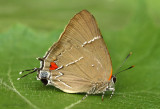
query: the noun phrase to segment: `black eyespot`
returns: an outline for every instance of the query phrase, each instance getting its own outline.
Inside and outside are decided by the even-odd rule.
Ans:
[[[116,82],[116,77],[112,77],[114,78],[112,79],[115,84]]]
[[[45,85],[49,84],[48,83],[48,80],[46,79],[41,79],[41,82]]]

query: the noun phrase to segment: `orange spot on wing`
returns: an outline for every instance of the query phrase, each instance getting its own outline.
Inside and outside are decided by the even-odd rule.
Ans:
[[[58,68],[58,66],[53,62],[51,62],[50,65],[50,70],[54,70]]]
[[[108,80],[110,80],[112,77],[112,67],[111,70],[110,76]]]

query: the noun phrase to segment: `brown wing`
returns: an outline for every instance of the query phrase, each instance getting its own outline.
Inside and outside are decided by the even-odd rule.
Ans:
[[[91,86],[91,83],[103,82],[107,82],[109,79],[111,75],[112,66],[110,56],[103,39],[94,18],[88,11],[84,10],[83,10],[72,18],[62,34],[58,42],[53,45],[50,49],[45,58],[44,62],[45,62],[43,70],[49,70],[50,64],[54,59],[57,65],[58,65],[59,69],[50,71],[52,72],[52,76],[53,84],[57,87],[66,92],[72,93],[79,92],[86,92],[90,90],[93,86]]]

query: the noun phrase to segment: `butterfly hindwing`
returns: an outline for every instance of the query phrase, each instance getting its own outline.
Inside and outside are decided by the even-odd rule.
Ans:
[[[88,11],[84,10],[83,10],[72,18],[62,34],[58,42],[53,45],[47,53],[45,57],[43,70],[48,70],[51,62],[55,62],[59,69],[53,70],[51,71],[52,77],[52,81],[55,86],[66,92],[72,93],[77,92],[86,92],[90,90],[93,86],[91,83],[108,81],[111,75],[112,66],[110,56],[103,39],[94,18]]]

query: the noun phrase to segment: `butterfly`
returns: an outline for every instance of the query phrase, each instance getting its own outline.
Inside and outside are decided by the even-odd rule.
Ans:
[[[97,94],[102,93],[102,101],[106,91],[110,91],[112,92],[111,97],[114,93],[115,89],[116,76],[112,74],[112,62],[109,53],[102,36],[95,19],[93,15],[91,14],[86,10],[83,10],[77,14],[71,19],[69,23],[66,27],[64,31],[60,36],[59,41],[54,44],[51,47],[46,53],[43,58],[38,58],[39,61],[40,59],[40,68],[36,68],[29,70],[25,70],[21,72],[21,73],[25,71],[31,71],[31,72],[21,77],[22,78],[32,73],[37,71],[38,72],[37,77],[37,79],[42,81],[41,82],[45,85],[51,85],[67,93],[86,93],[86,96],[83,97],[84,100],[86,98],[88,94]],[[131,53],[130,53],[127,58],[129,57]],[[131,68],[134,66],[130,67]]]

